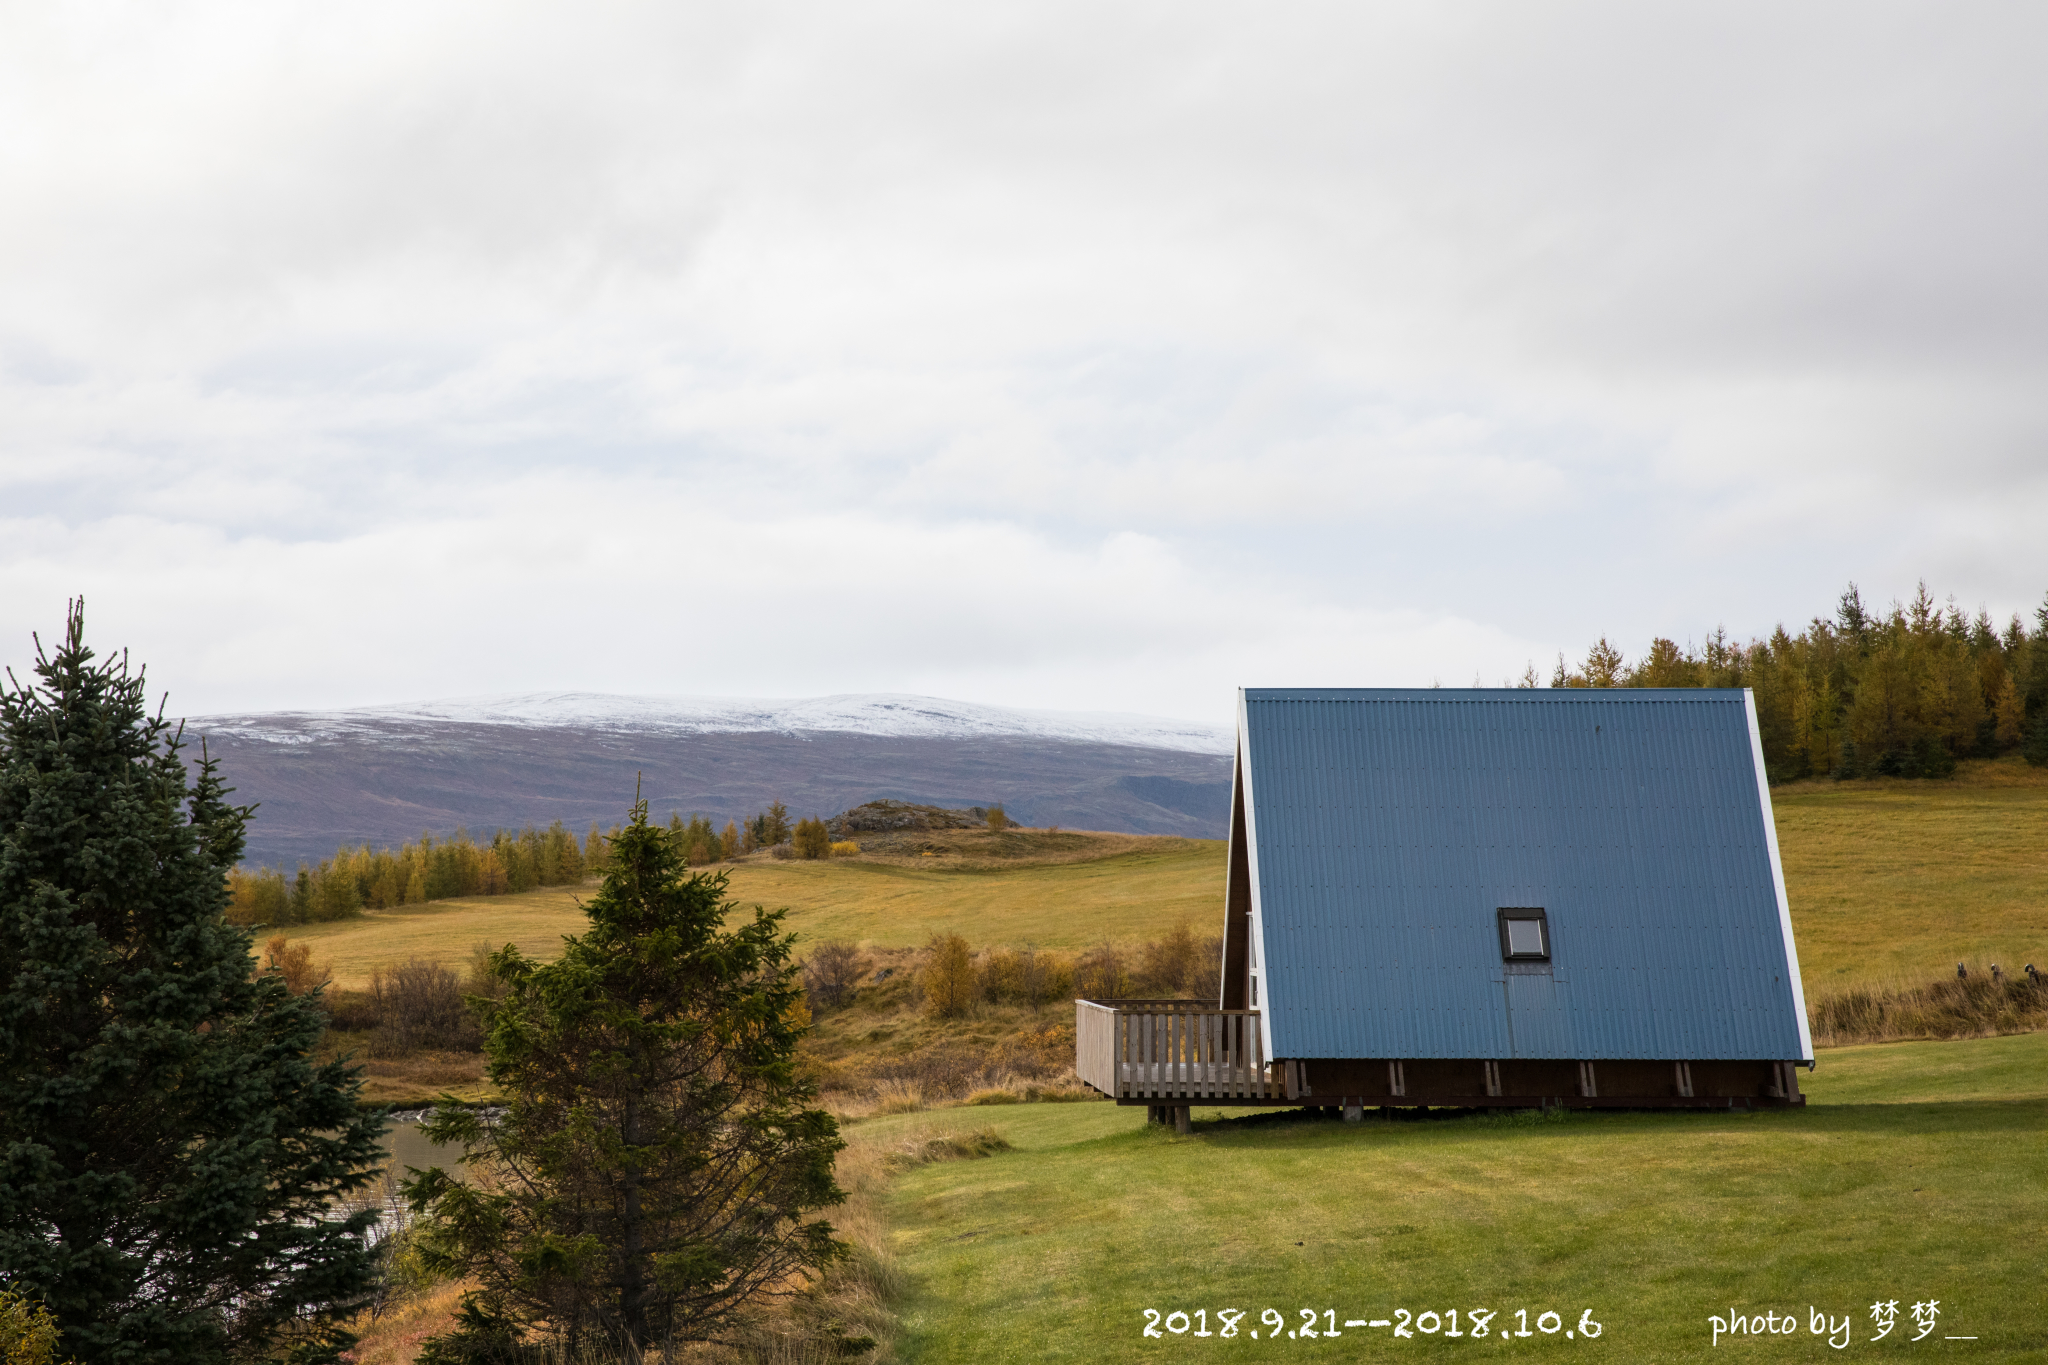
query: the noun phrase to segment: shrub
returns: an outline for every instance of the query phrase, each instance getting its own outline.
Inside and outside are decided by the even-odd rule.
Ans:
[[[495,1003],[503,1000],[507,989],[505,982],[491,970],[491,961],[495,951],[488,942],[480,941],[473,945],[460,990],[466,1005],[471,998],[481,998]]]
[[[1084,998],[1101,1000],[1128,998],[1133,990],[1130,973],[1123,954],[1116,946],[1105,942],[1090,949],[1075,963],[1074,982],[1076,993]]]
[[[1016,823],[1008,818],[1001,804],[997,804],[988,809],[986,818],[988,829],[993,832],[999,832],[1009,828]]]
[[[301,996],[326,984],[329,976],[327,964],[314,962],[311,944],[302,941],[293,944],[284,934],[271,936],[265,943],[265,971],[278,972],[291,996]]]
[[[1166,998],[1208,998],[1218,994],[1221,970],[1222,944],[1220,937],[1198,941],[1183,921],[1162,938],[1147,944],[1142,949],[1135,988],[1144,993]]]
[[[466,1011],[455,974],[439,962],[416,958],[389,970],[378,968],[373,974],[371,993],[378,1022],[371,1044],[372,1055],[393,1056],[425,1049],[474,1049],[480,1045],[479,1033]]]
[[[1037,1006],[1070,994],[1073,982],[1073,965],[1062,957],[1027,947],[1021,950],[993,949],[984,955],[978,979],[979,994],[989,1001]]]
[[[860,845],[856,840],[833,841],[829,846],[829,856],[834,857],[848,857],[857,855],[860,851]]]
[[[830,941],[819,946],[804,964],[803,978],[806,995],[826,1008],[835,1008],[847,1002],[852,996],[864,971],[864,964],[858,951],[853,944],[843,941]]]
[[[11,1289],[0,1289],[0,1361],[8,1365],[51,1365],[60,1335],[60,1329],[53,1315],[40,1304]]]
[[[958,935],[934,935],[928,946],[928,957],[920,977],[927,1014],[937,1018],[954,1017],[964,1013],[973,996],[975,985],[973,963],[967,942]]]

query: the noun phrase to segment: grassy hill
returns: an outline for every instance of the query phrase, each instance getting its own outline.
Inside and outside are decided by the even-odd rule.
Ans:
[[[1950,973],[1959,959],[1981,970],[1996,960],[2011,974],[2031,960],[2048,972],[2048,772],[2014,759],[1965,763],[1952,781],[1810,781],[1782,786],[1772,792],[1796,935],[1808,996],[1849,985],[1921,980]]]

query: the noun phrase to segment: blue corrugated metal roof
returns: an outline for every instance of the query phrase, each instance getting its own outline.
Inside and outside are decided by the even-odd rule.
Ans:
[[[1791,1059],[1810,1057],[1769,817],[1758,775],[1747,696],[1742,690],[1244,690],[1241,715],[1261,990],[1273,1056],[1378,1058]],[[1549,975],[1505,973],[1498,941],[1497,907],[1544,906],[1553,939]]]

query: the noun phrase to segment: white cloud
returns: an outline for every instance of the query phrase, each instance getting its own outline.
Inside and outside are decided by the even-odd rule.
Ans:
[[[127,639],[202,708],[341,704],[515,688],[791,693],[890,690],[1203,716],[1239,681],[1488,681],[1592,637],[1755,629],[1822,609],[1849,576],[1882,599],[1920,577],[2001,612],[2034,601],[2048,575],[2035,524],[2047,490],[2041,370],[2048,99],[2031,61],[2048,22],[2029,11],[1357,7],[690,7],[196,5],[15,10],[0,20],[0,298],[0,658],[87,588],[104,639]],[[633,656],[604,647],[621,582],[661,589],[679,604],[669,643]]]

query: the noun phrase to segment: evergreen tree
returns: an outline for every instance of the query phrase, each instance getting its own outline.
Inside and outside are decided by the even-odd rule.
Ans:
[[[0,690],[0,1282],[33,1292],[63,1329],[62,1355],[85,1363],[330,1358],[348,1339],[336,1324],[372,1287],[373,1257],[363,1238],[374,1214],[336,1215],[335,1199],[365,1187],[380,1162],[381,1119],[357,1113],[354,1073],[312,1058],[324,1026],[316,993],[294,998],[278,974],[254,972],[248,931],[226,923],[227,877],[242,850],[246,809],[231,806],[213,763],[202,755],[189,775],[177,733],[145,709],[144,678],[121,662],[98,663],[82,639],[82,606],[72,607],[62,648],[38,654],[32,687]]]
[[[2043,605],[2036,611],[2037,629],[2027,643],[2028,664],[2022,703],[2027,729],[2027,738],[2022,750],[2027,762],[2036,766],[2048,766],[2048,597],[2044,597]]]
[[[464,1161],[500,1175],[490,1186],[462,1184],[437,1167],[409,1181],[405,1193],[421,1216],[423,1256],[439,1271],[478,1279],[456,1333],[434,1344],[422,1361],[555,1359],[599,1346],[634,1361],[652,1344],[709,1339],[751,1298],[789,1290],[845,1253],[815,1212],[842,1200],[831,1170],[842,1141],[795,1068],[802,998],[780,912],[764,913],[729,931],[725,876],[689,874],[672,842],[637,804],[630,824],[612,839],[610,869],[586,908],[592,925],[551,964],[535,964],[509,946],[490,959],[503,999],[472,998],[486,1024],[489,1074],[507,1098],[502,1117],[444,1109],[425,1126],[428,1137],[464,1144]]]

